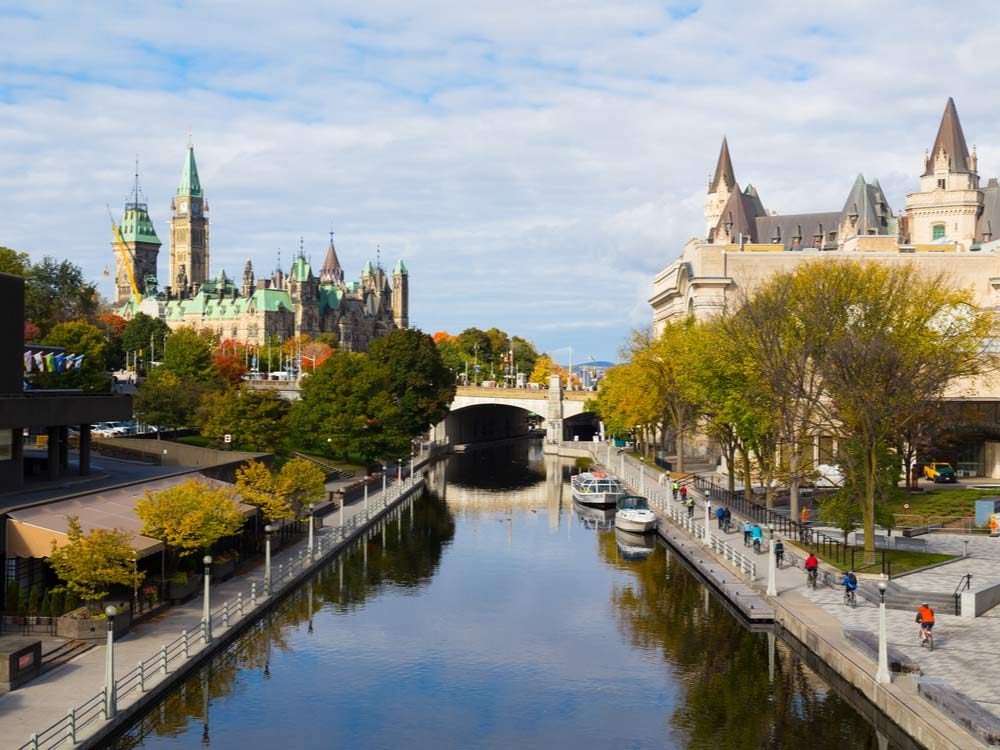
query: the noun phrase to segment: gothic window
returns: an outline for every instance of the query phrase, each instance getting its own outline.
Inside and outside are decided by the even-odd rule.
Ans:
[[[932,239],[935,240],[944,239],[945,235],[945,224],[935,224],[932,228]]]
[[[937,185],[939,189],[945,189],[946,185],[946,183],[945,179],[938,179],[937,181]]]

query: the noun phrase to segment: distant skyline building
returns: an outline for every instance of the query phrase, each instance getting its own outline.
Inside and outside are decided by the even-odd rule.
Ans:
[[[287,273],[278,265],[268,278],[256,278],[252,260],[247,259],[239,285],[222,269],[212,278],[210,266],[208,206],[197,168],[193,145],[188,143],[177,192],[171,202],[168,283],[161,288],[157,281],[157,259],[160,245],[145,203],[139,203],[138,178],[133,198],[126,205],[121,231],[133,262],[143,301],[135,300],[121,254],[116,253],[116,303],[122,316],[130,320],[138,311],[163,320],[173,329],[184,325],[211,332],[220,339],[260,346],[273,339],[286,339],[303,334],[313,337],[331,333],[339,349],[364,352],[375,338],[409,325],[409,273],[401,258],[390,276],[379,263],[367,261],[359,281],[347,282],[331,234],[324,263],[316,275],[301,246]]]

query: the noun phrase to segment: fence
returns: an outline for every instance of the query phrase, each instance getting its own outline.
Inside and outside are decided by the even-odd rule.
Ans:
[[[47,616],[25,615],[10,615],[4,614],[0,620],[0,632],[7,634],[34,635],[54,635],[56,630],[55,618]]]
[[[48,727],[35,734],[17,750],[47,750],[74,746],[79,742],[82,731],[98,722],[113,719],[116,712],[109,710],[109,703],[118,703],[127,698],[139,699],[143,693],[162,681],[178,666],[204,650],[213,639],[213,633],[227,632],[242,620],[258,615],[279,592],[312,566],[397,501],[424,482],[411,477],[387,487],[386,492],[371,497],[367,506],[338,526],[327,526],[315,535],[313,555],[301,548],[289,559],[271,567],[271,594],[264,590],[258,591],[256,582],[251,583],[247,597],[242,592],[211,610],[209,622],[204,621],[192,632],[185,630],[174,640],[161,646],[156,653],[138,662],[136,667],[115,681],[111,697],[103,688]]]

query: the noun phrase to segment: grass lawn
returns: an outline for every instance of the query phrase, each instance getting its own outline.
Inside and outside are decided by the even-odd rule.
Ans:
[[[339,460],[332,459],[325,456],[298,451],[300,453],[328,466],[344,471],[353,471],[357,474],[364,474],[366,467],[360,464],[349,463]]]
[[[886,555],[891,564],[891,570],[893,575],[954,559],[956,555],[937,553],[897,550],[887,550]],[[850,557],[842,563],[830,558],[824,557],[822,548],[811,548],[818,558],[824,562],[845,572],[850,568]],[[856,572],[866,572],[862,566],[862,548],[858,548],[855,556]],[[880,552],[877,560],[882,560]],[[880,562],[874,567],[879,568]]]
[[[1000,488],[993,490],[976,490],[959,487],[944,489],[930,489],[922,493],[909,495],[903,500],[890,506],[893,513],[904,514],[912,514],[926,516],[971,516],[975,514],[975,500],[988,497],[1000,497]],[[904,510],[903,503],[908,503],[910,507]]]
[[[197,447],[208,447],[213,442],[210,438],[199,435],[190,435],[176,438],[176,442]]]

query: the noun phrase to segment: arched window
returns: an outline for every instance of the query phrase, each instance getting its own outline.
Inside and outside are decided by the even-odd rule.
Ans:
[[[932,239],[935,240],[943,239],[945,236],[945,225],[942,223],[933,225],[932,230]]]

